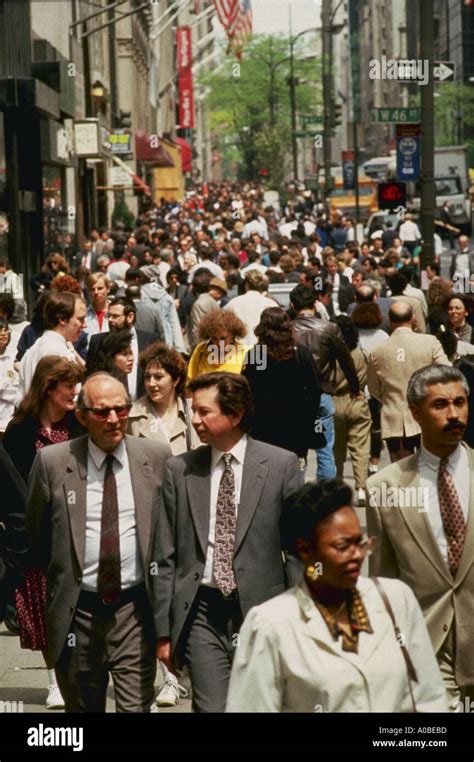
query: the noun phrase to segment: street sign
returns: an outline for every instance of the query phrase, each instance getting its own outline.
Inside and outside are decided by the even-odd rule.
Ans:
[[[295,131],[294,134],[296,138],[312,137],[314,136],[314,132],[312,131]]]
[[[371,108],[371,122],[388,123],[419,123],[421,116],[419,108]]]
[[[311,115],[303,115],[299,118],[301,118],[302,127],[303,129],[308,126],[313,125],[318,125],[323,124],[323,116]]]
[[[433,63],[433,70],[434,80],[438,82],[449,82],[454,81],[455,77],[455,63],[450,61],[438,61]]]
[[[391,181],[379,183],[377,187],[378,201],[378,205],[380,209],[385,209],[392,210],[396,209],[400,206],[406,207],[406,186],[404,182],[397,182]]]
[[[397,166],[396,175],[398,180],[409,181],[418,181],[420,172],[420,124],[397,124],[396,129],[397,155]]]
[[[343,183],[344,190],[355,190],[355,174],[356,170],[355,161],[355,154],[354,150],[342,151],[342,161]]]

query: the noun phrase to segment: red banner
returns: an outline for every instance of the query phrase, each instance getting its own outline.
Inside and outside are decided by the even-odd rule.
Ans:
[[[194,128],[193,78],[192,75],[192,48],[191,27],[187,26],[177,28],[178,81],[179,103],[179,124],[180,128]]]

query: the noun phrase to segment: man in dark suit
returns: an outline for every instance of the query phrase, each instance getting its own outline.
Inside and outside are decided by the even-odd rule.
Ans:
[[[46,573],[46,619],[48,655],[54,665],[58,682],[67,712],[105,712],[107,687],[110,673],[114,684],[117,712],[148,712],[154,697],[154,680],[156,672],[155,635],[153,624],[151,577],[156,571],[152,556],[157,517],[158,497],[165,463],[171,452],[168,445],[125,436],[130,405],[126,390],[120,382],[105,373],[97,373],[88,378],[79,393],[77,417],[90,434],[74,440],[39,450],[30,476],[27,501],[27,526],[33,551]]]
[[[194,710],[200,712],[224,712],[234,648],[238,646],[238,633],[242,620],[250,608],[283,592],[287,583],[287,572],[283,561],[279,523],[283,501],[302,484],[298,459],[293,453],[252,439],[247,434],[253,407],[249,383],[240,375],[216,372],[201,376],[190,383],[193,399],[193,425],[205,446],[170,460],[167,466],[160,506],[155,555],[159,571],[155,581],[155,624],[158,640],[157,656],[171,671],[173,658],[177,665],[187,663],[191,676]]]
[[[25,484],[9,455],[0,441],[0,482],[2,490],[2,499],[0,503],[0,621],[4,620],[8,629],[16,629],[15,590],[19,582],[21,569],[26,565],[27,549],[27,542],[25,528],[25,509],[26,491]]]
[[[127,378],[131,400],[134,401],[145,394],[143,372],[138,364],[139,354],[151,343],[160,339],[158,335],[144,331],[140,331],[135,328],[136,316],[136,306],[134,302],[123,297],[113,299],[109,307],[108,316],[109,327],[112,332],[125,328],[129,329],[132,335],[132,341],[131,346],[134,357],[134,368]],[[93,367],[100,346],[109,332],[103,332],[91,336],[86,361],[86,374],[90,372]]]

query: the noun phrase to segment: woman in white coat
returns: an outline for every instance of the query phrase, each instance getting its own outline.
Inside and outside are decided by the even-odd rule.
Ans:
[[[414,712],[442,712],[448,712],[446,694],[420,607],[408,586],[397,580],[384,578],[378,581],[390,605],[400,632],[398,637],[384,601],[374,580],[359,576],[365,555],[371,550],[372,540],[364,536],[352,505],[352,489],[341,481],[330,479],[306,484],[285,507],[282,526],[285,548],[299,557],[304,567],[304,576],[298,584],[284,593],[250,610],[241,628],[231,675],[227,706],[227,712]],[[417,680],[409,677],[409,669],[414,668]],[[406,647],[408,667],[400,643]]]

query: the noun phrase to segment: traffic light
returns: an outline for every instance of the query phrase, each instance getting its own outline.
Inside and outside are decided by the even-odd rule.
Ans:
[[[335,128],[342,124],[342,107],[343,109],[342,103],[335,102],[333,105],[332,114],[332,127]]]
[[[378,198],[377,199],[379,209],[388,210],[398,210],[398,207],[406,207],[406,186],[405,182],[391,181],[388,182],[382,182],[378,184],[377,191]]]
[[[124,129],[131,128],[132,124],[132,118],[131,111],[126,111],[120,110],[118,120],[118,128]]]

